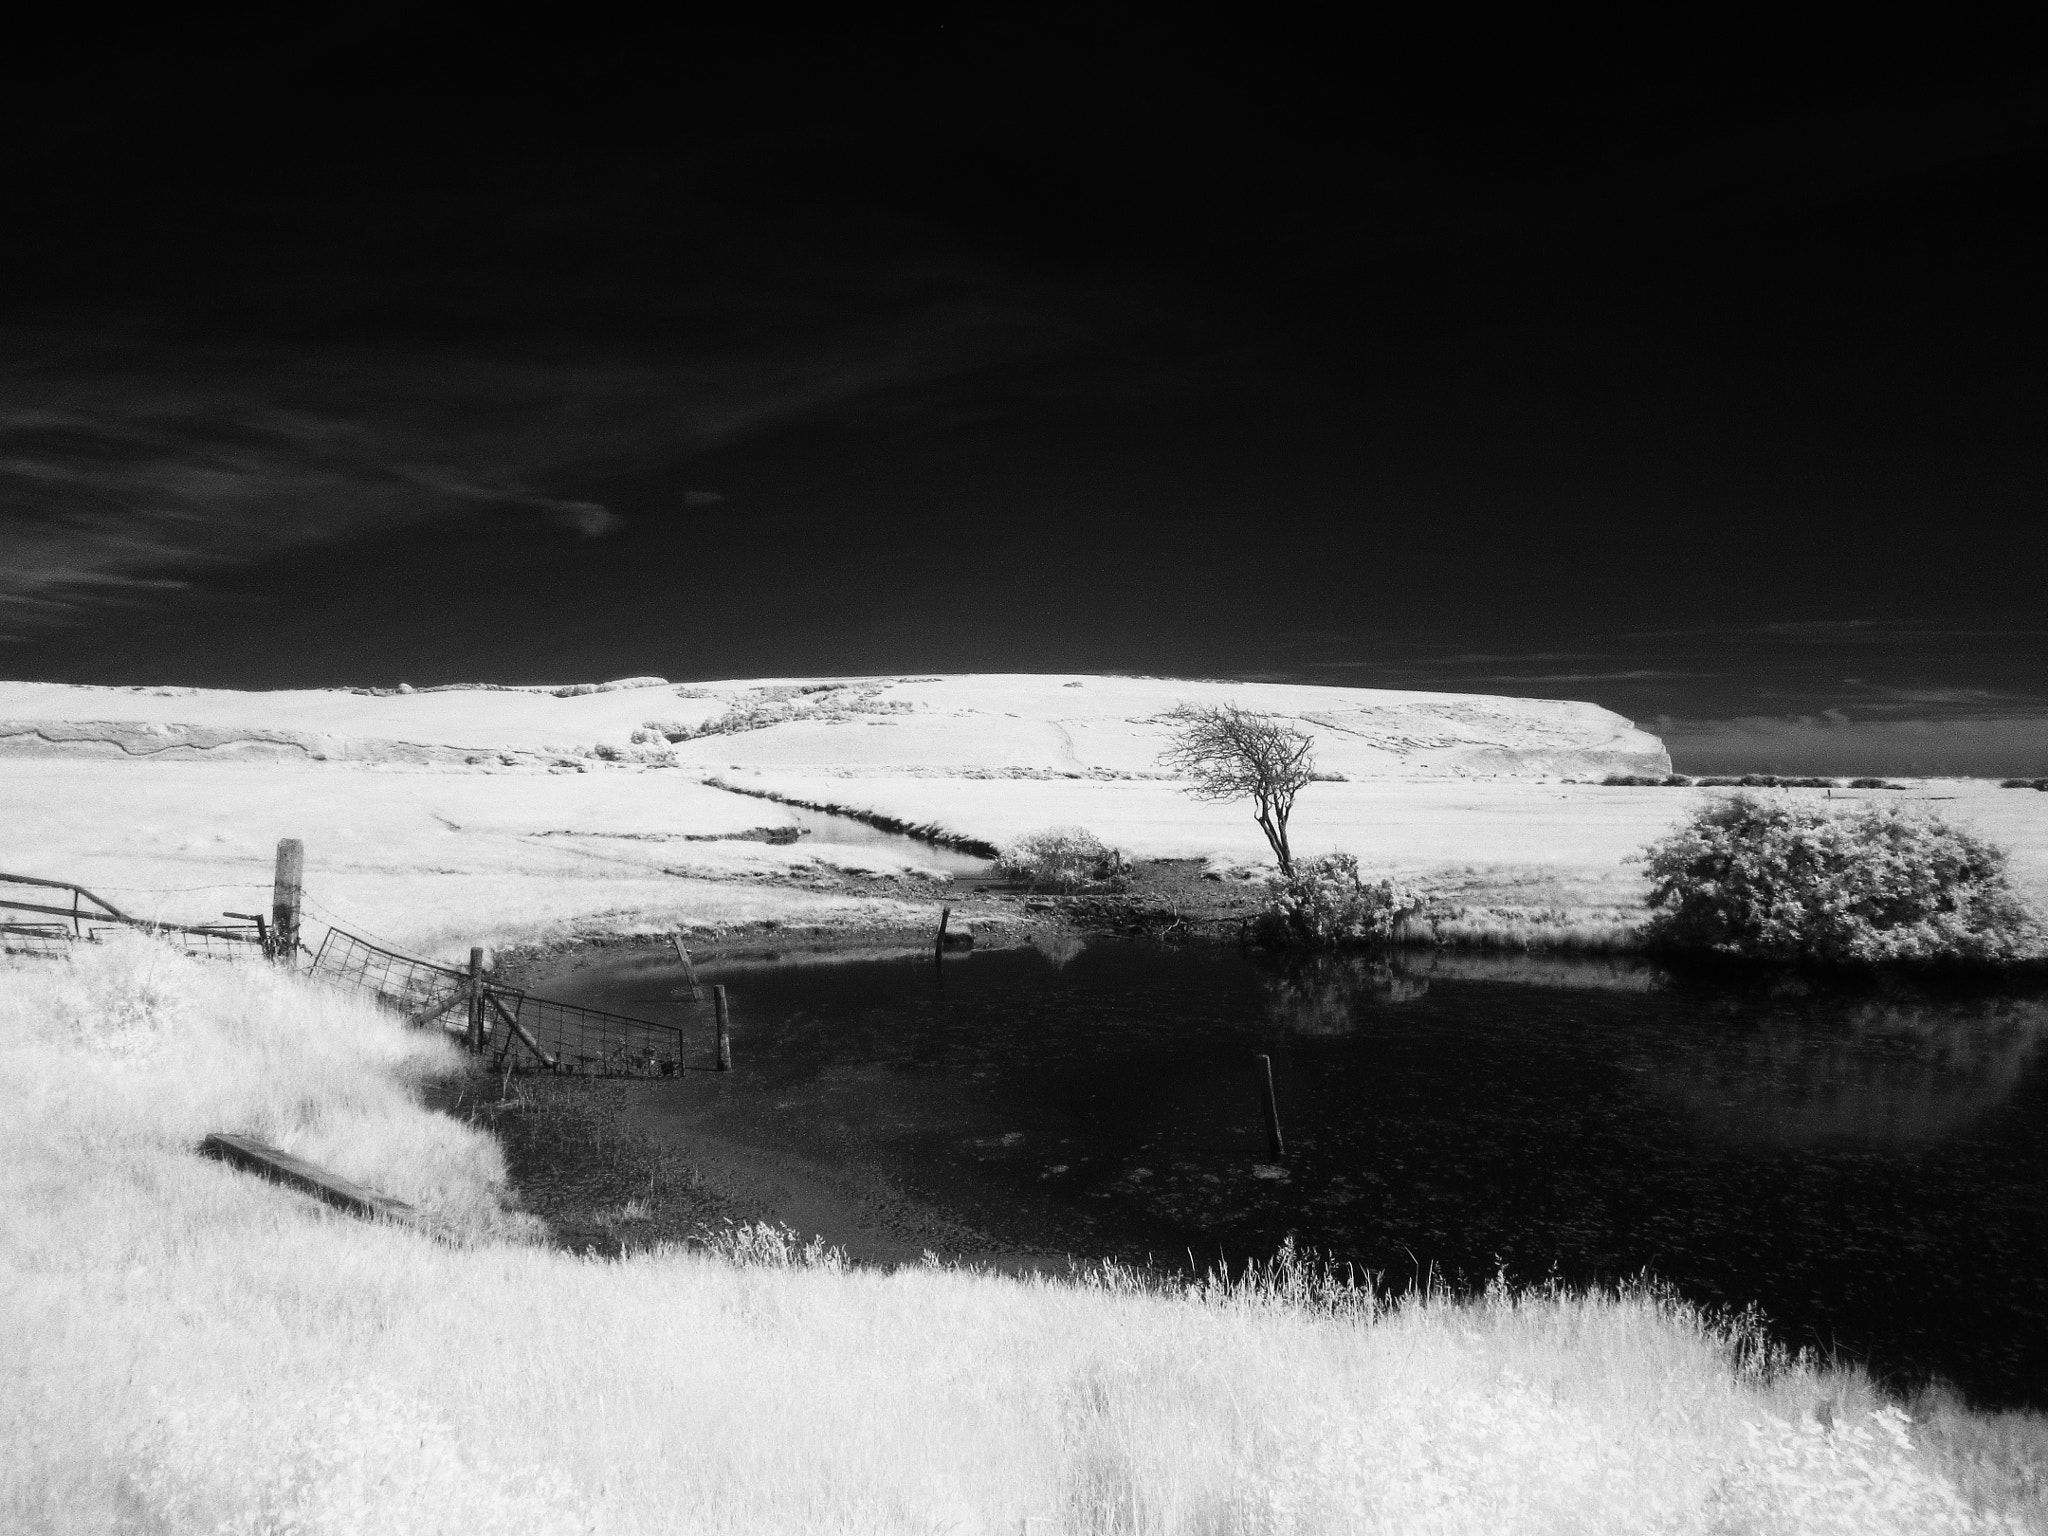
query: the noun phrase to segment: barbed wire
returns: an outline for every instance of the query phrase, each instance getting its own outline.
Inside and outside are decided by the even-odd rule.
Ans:
[[[337,913],[314,898],[302,886],[300,894],[302,903],[323,915],[330,927],[338,926],[349,932],[373,941],[387,948],[403,954],[410,954],[410,946],[404,945],[342,914]]]
[[[151,894],[172,894],[219,890],[257,890],[269,888],[269,882],[244,882],[178,887],[145,887],[100,883],[98,888],[126,893]]]

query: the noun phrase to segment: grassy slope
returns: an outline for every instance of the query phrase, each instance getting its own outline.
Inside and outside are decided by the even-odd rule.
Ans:
[[[1956,1484],[1975,1476],[1940,1440],[2013,1441],[1985,1488],[2013,1513],[2017,1466],[2039,1428],[1949,1413],[1932,1435],[1902,1428],[1855,1376],[1794,1367],[1768,1381],[1733,1370],[1728,1347],[1688,1313],[1647,1299],[1514,1298],[1331,1310],[1286,1287],[1162,1296],[1121,1283],[1022,1283],[936,1269],[864,1274],[666,1251],[613,1263],[522,1242],[522,1218],[502,1212],[501,1161],[487,1137],[416,1105],[419,1080],[447,1065],[442,1046],[356,1004],[272,975],[186,961],[131,937],[69,962],[7,961],[0,985],[0,1251],[11,1347],[0,1355],[0,1526],[11,1530],[708,1531],[1921,1531],[2024,1527],[1974,1512]],[[458,1244],[360,1224],[189,1153],[206,1129],[248,1130],[431,1209],[465,1235]]]
[[[265,905],[276,838],[304,839],[314,919],[352,920],[409,947],[460,956],[472,942],[501,946],[584,933],[743,926],[767,920],[832,927],[928,924],[939,896],[911,854],[871,848],[686,840],[796,820],[784,805],[708,792],[678,771],[607,767],[569,774],[276,763],[133,763],[98,760],[0,760],[0,789],[11,808],[0,869],[77,880],[135,912],[191,922]],[[1641,867],[1625,861],[1709,791],[1629,789],[1510,780],[1400,780],[1314,784],[1301,796],[1294,841],[1301,851],[1351,850],[1369,870],[1398,873],[1475,912],[1468,926],[1484,926],[1488,907],[1561,914],[1574,930],[1617,929],[1640,910]],[[1024,830],[1078,822],[1139,856],[1202,856],[1224,865],[1258,863],[1265,845],[1238,807],[1200,805],[1160,781],[1020,780],[828,775],[771,769],[725,777],[813,802],[847,804],[1000,842]],[[1971,781],[1929,781],[1908,791],[2014,849],[2016,882],[2048,911],[2048,796]],[[894,897],[855,894],[833,867],[893,876]]]

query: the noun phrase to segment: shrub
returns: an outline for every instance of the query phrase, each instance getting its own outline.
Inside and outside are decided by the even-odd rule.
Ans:
[[[2020,958],[2038,941],[2039,928],[2008,885],[2005,851],[1930,813],[1869,805],[1848,813],[1806,802],[1737,795],[1702,806],[1687,823],[1646,851],[1653,913],[1644,935],[1653,946],[1742,957],[1859,965],[1890,962],[2005,961]]]
[[[1764,773],[1751,773],[1736,777],[1722,776],[1702,777],[1695,782],[1702,787],[1785,788],[1817,788],[1830,789],[1844,787],[1839,780],[1825,777],[1782,776]],[[1896,789],[1902,787],[1879,779],[1857,779],[1847,787]]]
[[[1611,774],[1600,780],[1602,787],[1690,787],[1694,781],[1687,776],[1675,774],[1665,776],[1643,775]]]
[[[1001,849],[996,864],[1003,873],[1027,879],[1034,886],[1049,885],[1066,893],[1088,885],[1124,891],[1129,886],[1129,865],[1120,852],[1103,844],[1092,832],[1076,825],[1050,828],[1023,835]]]
[[[2041,778],[2009,778],[2002,781],[2001,788],[2014,788],[2031,789],[2039,791],[2048,791],[2048,777]]]
[[[1314,859],[1296,861],[1293,870],[1272,880],[1266,905],[1254,922],[1259,941],[1277,947],[1327,948],[1389,943],[1401,918],[1421,909],[1421,898],[1390,880],[1367,882],[1361,877],[1355,856],[1337,853]]]

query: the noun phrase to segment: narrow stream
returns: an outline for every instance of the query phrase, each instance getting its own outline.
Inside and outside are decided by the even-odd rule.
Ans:
[[[1401,1282],[1429,1271],[1454,1283],[1628,1278],[1647,1269],[1703,1303],[1763,1306],[1786,1342],[1858,1356],[1886,1373],[1945,1375],[1985,1402],[2048,1405],[2048,995],[1755,990],[1683,985],[1639,964],[1413,954],[1284,970],[1235,951],[1073,939],[933,961],[928,953],[825,961],[796,955],[699,967],[732,994],[735,1073],[647,1086],[647,1092],[713,1095],[720,1135],[876,1172],[1006,1242],[1185,1263],[1268,1254],[1285,1236]],[[548,979],[540,990],[648,1017],[674,1017],[678,978],[672,963],[643,951],[604,959]],[[1253,1054],[1272,1056],[1288,1156],[1267,1154]]]
[[[742,795],[707,784],[704,789],[730,795],[733,800],[747,802],[765,811],[786,812],[795,817],[799,830],[797,845],[807,850],[828,848],[869,848],[886,851],[894,859],[906,859],[926,868],[942,871],[957,878],[982,876],[988,870],[990,860],[900,833],[882,830],[857,819]]]

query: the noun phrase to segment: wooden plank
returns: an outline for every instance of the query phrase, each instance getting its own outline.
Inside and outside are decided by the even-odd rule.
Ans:
[[[312,1194],[329,1204],[363,1217],[388,1219],[415,1226],[426,1226],[426,1218],[406,1203],[335,1175],[299,1158],[246,1137],[225,1133],[210,1133],[202,1140],[200,1152]]]
[[[68,882],[10,874],[0,873],[0,884],[16,884],[69,891],[73,893],[75,909],[76,898],[81,896],[98,904],[107,916],[118,920],[132,922],[137,920],[128,917],[110,903],[84,888]],[[58,911],[70,916],[72,909],[47,908],[41,910]],[[96,918],[99,914],[85,913],[86,918]]]
[[[470,999],[470,991],[466,983],[439,1004],[417,1015],[408,1016],[409,1022],[416,1027],[423,1027],[443,1017],[460,1004],[467,1004]]]
[[[489,1001],[491,1006],[513,1034],[526,1044],[540,1060],[545,1065],[552,1070],[557,1064],[555,1058],[541,1047],[537,1040],[495,994],[490,994]]]
[[[691,957],[688,951],[680,929],[671,932],[671,938],[689,983],[693,1000],[701,1000],[701,990]]]

